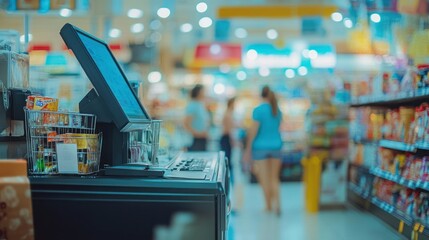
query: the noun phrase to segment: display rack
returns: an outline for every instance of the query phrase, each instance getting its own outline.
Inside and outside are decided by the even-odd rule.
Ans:
[[[429,182],[425,181],[408,179],[398,174],[394,174],[378,167],[370,167],[354,163],[350,163],[349,166],[348,201],[355,205],[368,211],[378,217],[397,230],[400,234],[408,239],[429,239],[429,226],[422,223],[420,219],[407,214],[394,206],[378,198],[375,190],[373,190],[375,180],[380,181],[379,179],[387,180],[387,182],[392,182],[397,186],[401,186],[408,191],[429,192]],[[392,108],[402,106],[418,106],[429,99],[429,88],[423,88],[415,91],[402,93],[394,95],[386,95],[378,97],[363,96],[353,99],[351,107],[381,107]],[[406,142],[396,141],[385,139],[381,139],[372,142],[380,147],[410,154],[419,155],[429,155],[429,147],[425,144],[420,142],[412,144]],[[367,184],[371,189],[364,189],[353,182],[359,182],[359,179],[351,179],[351,172],[358,170],[360,174],[366,176],[365,180],[371,179],[371,183]],[[367,141],[359,139],[354,139],[352,135],[350,140],[356,144],[368,143]],[[372,156],[375,160],[378,156]]]
[[[403,105],[415,105],[427,100],[429,96],[429,88],[424,88],[413,91],[395,94],[395,95],[371,96],[361,96],[356,98],[352,100],[351,107],[374,106],[382,106],[389,107]]]
[[[427,230],[427,226],[423,225],[420,221],[413,219],[407,216],[403,213],[395,209],[395,207],[377,198],[365,193],[358,187],[352,184],[348,184],[348,201],[357,207],[368,211],[382,220],[396,230],[401,235],[408,239],[416,239],[416,235],[420,240],[429,240],[429,231]]]

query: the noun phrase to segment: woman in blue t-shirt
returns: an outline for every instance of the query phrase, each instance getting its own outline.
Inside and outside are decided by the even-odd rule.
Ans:
[[[244,153],[244,160],[248,162],[252,159],[253,161],[253,171],[257,178],[263,190],[266,204],[266,210],[280,214],[280,198],[279,194],[280,182],[281,154],[282,142],[280,130],[280,126],[282,119],[282,114],[278,106],[276,97],[274,91],[273,93],[267,85],[262,90],[261,95],[263,102],[253,110],[253,122],[248,134],[248,139],[247,146]]]

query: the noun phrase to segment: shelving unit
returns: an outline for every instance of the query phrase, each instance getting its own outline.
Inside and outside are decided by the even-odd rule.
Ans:
[[[405,187],[408,189],[423,192],[429,192],[429,182],[410,180],[400,175],[396,175],[377,167],[368,167],[352,163],[348,167],[358,169],[361,174],[366,174],[365,180],[372,179],[369,190],[363,189],[352,182],[349,177],[348,190],[348,198],[349,202],[370,212],[384,221],[408,239],[429,239],[429,226],[425,226],[419,219],[415,219],[411,216],[401,211],[394,206],[374,196],[373,185],[374,178],[384,179]],[[408,92],[395,95],[389,95],[378,97],[373,97],[365,96],[357,98],[352,101],[351,107],[378,107],[395,108],[401,106],[417,106],[424,102],[429,100],[429,88],[424,88],[412,92]],[[353,136],[350,140],[356,144],[367,144],[372,143],[384,148],[405,152],[417,155],[429,155],[429,144],[425,144],[419,143],[411,144],[403,142],[384,139],[376,141],[370,141],[363,139],[353,139]],[[355,182],[360,180],[353,179]]]
[[[393,206],[375,197],[372,197],[357,186],[353,184],[349,183],[348,188],[348,201],[355,206],[366,210],[370,212],[388,224],[393,228],[400,234],[408,239],[415,239],[417,234],[419,240],[429,240],[429,230],[427,230],[428,226],[423,225],[417,220],[413,219],[402,212],[398,210]]]
[[[428,99],[429,95],[429,88],[422,88],[424,89],[419,89],[415,91],[396,94],[397,95],[387,95],[376,97],[378,96],[362,96],[358,98],[353,100],[350,106],[352,107],[373,106],[383,106],[390,107],[402,105],[416,105]]]

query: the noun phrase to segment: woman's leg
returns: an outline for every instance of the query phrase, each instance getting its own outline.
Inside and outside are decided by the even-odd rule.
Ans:
[[[264,194],[267,212],[272,210],[272,202],[270,188],[271,190],[270,184],[270,180],[268,164],[268,160],[258,160],[254,161],[254,173],[256,176],[258,181],[262,188]]]
[[[280,214],[281,205],[280,198],[280,180],[281,164],[281,160],[276,158],[271,158],[267,160],[269,168],[269,176],[270,198],[272,202],[272,206],[275,212],[279,214]]]

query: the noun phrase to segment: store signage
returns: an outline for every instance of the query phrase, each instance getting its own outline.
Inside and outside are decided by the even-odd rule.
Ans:
[[[193,55],[193,57],[189,62],[188,67],[194,68],[215,67],[219,67],[220,64],[227,64],[233,66],[237,66],[241,64],[241,59],[242,49],[240,44],[220,43],[207,43],[203,44],[198,44]]]
[[[293,51],[293,49],[289,47],[282,48],[278,48],[271,44],[261,43],[263,44],[250,44],[245,47],[242,56],[243,66],[247,68],[258,68],[262,67],[271,68],[298,68],[301,64],[301,57],[299,53]]]

